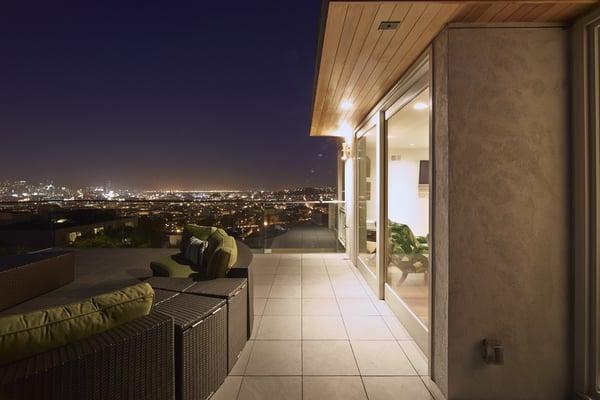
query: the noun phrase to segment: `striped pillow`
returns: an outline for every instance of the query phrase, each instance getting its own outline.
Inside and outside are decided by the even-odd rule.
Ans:
[[[205,251],[208,246],[208,241],[204,241],[192,236],[189,243],[186,248],[184,253],[184,257],[194,265],[197,266],[202,266],[203,264],[204,255]]]

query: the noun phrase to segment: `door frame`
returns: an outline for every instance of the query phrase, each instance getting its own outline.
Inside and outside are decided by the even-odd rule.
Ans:
[[[598,110],[600,106],[600,7],[576,22],[571,31],[572,47],[572,80],[573,84],[572,119],[572,168],[573,190],[573,252],[574,332],[574,389],[580,399],[600,399],[600,224],[600,118]]]
[[[384,157],[387,153],[387,141],[385,125],[386,118],[397,111],[423,89],[428,85],[430,89],[430,105],[433,96],[432,59],[431,47],[429,46],[396,84],[377,104],[355,130],[353,137],[355,175],[354,180],[354,197],[356,206],[354,210],[354,256],[352,260],[378,298],[385,301],[405,327],[423,352],[428,356],[431,345],[431,333],[433,326],[433,303],[432,299],[435,268],[434,263],[432,240],[430,246],[430,263],[428,307],[429,319],[429,329],[424,325],[386,282],[385,274],[386,270],[384,257],[386,245],[385,241],[387,224],[387,161]],[[375,274],[361,262],[358,256],[359,230],[359,181],[358,140],[373,127],[377,127],[375,172],[377,180],[376,185],[376,191],[378,198],[376,204],[376,214],[378,218],[376,232],[377,250],[377,266]],[[430,185],[429,212],[430,238],[434,237],[433,220],[433,186]],[[429,137],[430,143],[429,157],[430,161],[430,182],[432,182],[434,168],[432,163],[433,141],[432,123],[430,123]],[[431,105],[429,117],[431,122],[433,111]]]

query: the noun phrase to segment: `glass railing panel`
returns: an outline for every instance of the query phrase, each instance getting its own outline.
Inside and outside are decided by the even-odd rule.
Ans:
[[[184,226],[190,223],[220,227],[256,252],[335,252],[344,251],[345,239],[345,222],[344,203],[335,201],[291,201],[287,202],[244,200],[187,201],[167,200],[111,201],[105,200],[63,201],[47,202],[0,202],[0,254],[12,254],[52,247],[97,248],[179,248]],[[41,237],[41,243],[34,243],[36,237]]]

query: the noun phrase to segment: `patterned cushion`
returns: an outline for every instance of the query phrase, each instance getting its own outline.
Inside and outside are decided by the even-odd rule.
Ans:
[[[201,240],[194,236],[192,236],[188,245],[184,253],[185,258],[190,261],[193,265],[198,266],[202,266],[204,262],[204,255],[206,250],[208,246],[208,241]]]

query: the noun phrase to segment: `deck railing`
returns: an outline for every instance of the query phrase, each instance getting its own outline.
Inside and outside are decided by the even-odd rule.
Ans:
[[[12,246],[28,250],[34,250],[41,247],[177,247],[184,227],[188,223],[215,226],[222,228],[257,252],[343,252],[346,240],[345,217],[345,202],[335,200],[319,201],[278,201],[243,199],[219,200],[160,200],[68,200],[33,202],[0,202],[0,212],[18,212],[16,220],[8,229],[6,219],[4,226],[0,225],[0,247],[6,246],[11,230],[17,232],[16,226],[20,226],[21,242],[10,240]],[[33,236],[36,230],[53,230],[53,243],[32,243],[23,231],[30,228]],[[72,217],[73,210],[99,210],[90,213],[102,213],[103,221],[94,222],[92,218],[86,221]]]

